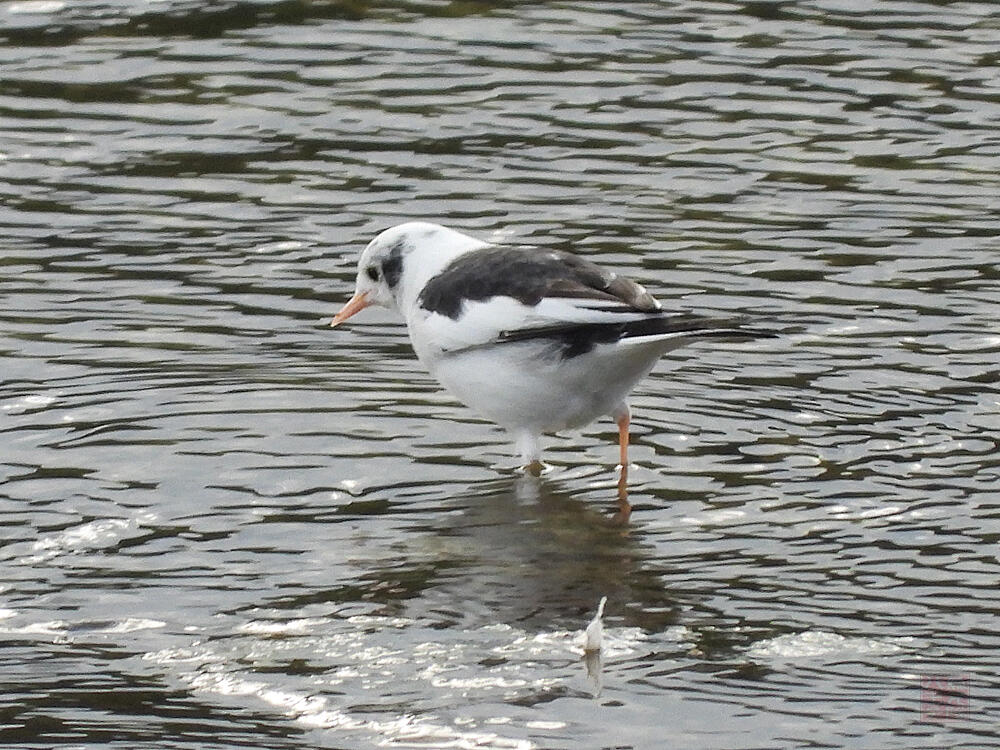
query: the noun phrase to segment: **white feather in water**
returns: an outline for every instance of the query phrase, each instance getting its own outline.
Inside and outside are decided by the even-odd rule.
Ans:
[[[596,615],[588,625],[584,633],[584,639],[583,648],[585,652],[596,652],[601,650],[603,637],[603,629],[602,618],[607,600],[606,596],[601,598],[598,607]]]

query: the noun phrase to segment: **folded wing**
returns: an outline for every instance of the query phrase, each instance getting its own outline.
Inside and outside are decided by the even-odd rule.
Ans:
[[[580,355],[601,344],[652,342],[712,335],[746,336],[737,319],[665,313],[658,302],[639,284],[568,253],[516,247],[489,247],[459,257],[426,284],[419,298],[421,322],[426,334],[440,345],[444,353],[479,347],[538,340],[551,343],[564,358]]]

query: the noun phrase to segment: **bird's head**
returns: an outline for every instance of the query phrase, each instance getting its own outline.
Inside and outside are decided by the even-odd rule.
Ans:
[[[331,325],[335,326],[369,306],[377,306],[400,309],[413,302],[426,281],[438,273],[454,258],[463,253],[487,244],[437,224],[422,222],[408,222],[390,228],[382,232],[371,241],[360,255],[354,295],[334,318]]]

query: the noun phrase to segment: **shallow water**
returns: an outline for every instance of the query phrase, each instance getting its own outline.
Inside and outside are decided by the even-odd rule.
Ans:
[[[25,0],[0,4],[0,312],[1,740],[8,747],[332,748],[403,747],[590,748],[995,747],[998,655],[1000,251],[1000,10],[988,2],[804,3],[177,2]],[[402,326],[385,312],[332,331],[325,325],[350,293],[357,252],[377,230],[411,217],[438,221],[488,239],[569,248],[638,279],[670,307],[701,312],[741,310],[784,332],[766,343],[693,346],[668,356],[635,393],[631,526],[613,528],[615,431],[610,421],[548,439],[543,477],[518,475],[506,437],[443,395],[413,360]],[[579,635],[603,595],[608,596],[602,658],[584,660]]]

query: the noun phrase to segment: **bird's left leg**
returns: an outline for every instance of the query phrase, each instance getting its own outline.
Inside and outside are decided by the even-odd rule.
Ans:
[[[620,474],[618,482],[618,497],[619,511],[615,518],[623,523],[627,521],[631,512],[631,506],[628,500],[628,459],[630,412],[628,405],[624,402],[615,409],[612,415],[616,421],[619,433],[620,463]]]
[[[540,459],[541,452],[539,442],[539,436],[533,432],[525,431],[521,431],[516,434],[516,444],[521,456],[525,471],[539,477],[544,467]]]

